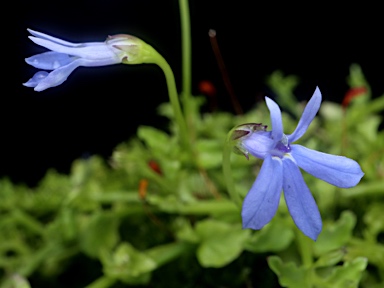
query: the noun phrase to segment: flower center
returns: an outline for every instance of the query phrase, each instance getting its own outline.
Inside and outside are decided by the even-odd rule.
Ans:
[[[277,143],[271,153],[274,156],[278,156],[279,158],[283,158],[284,155],[291,152],[291,148],[288,142],[288,139],[286,135],[284,133],[283,136],[281,140]]]

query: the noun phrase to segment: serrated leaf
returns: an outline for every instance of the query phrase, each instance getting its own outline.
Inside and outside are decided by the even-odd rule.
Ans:
[[[314,244],[314,248],[315,254],[320,255],[331,251],[339,248],[346,244],[351,237],[353,229],[356,223],[356,218],[354,214],[350,211],[344,211],[339,219],[335,223],[330,223],[324,227],[316,242]]]
[[[287,263],[283,263],[280,257],[276,256],[269,256],[268,259],[268,265],[275,273],[278,276],[280,285],[284,287],[294,288],[298,287],[303,288],[311,288],[310,281],[309,282],[311,270],[303,267],[298,267],[295,263],[291,262]]]

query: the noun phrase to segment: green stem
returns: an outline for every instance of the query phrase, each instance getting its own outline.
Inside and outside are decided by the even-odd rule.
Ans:
[[[18,273],[23,276],[27,277],[29,276],[37,270],[41,266],[45,259],[50,259],[52,255],[58,249],[60,249],[60,246],[56,243],[49,243],[41,248],[41,249],[37,251],[26,260],[17,272]]]
[[[204,201],[199,201],[195,203],[188,205],[180,206],[175,212],[180,214],[187,215],[213,215],[224,214],[228,215],[228,214],[233,212],[238,213],[238,207],[234,203],[229,200],[206,200]]]
[[[304,235],[301,231],[297,230],[297,244],[299,252],[301,256],[303,266],[307,268],[311,267],[313,263],[312,250],[312,246],[311,239]]]
[[[177,90],[174,74],[169,64],[154,48],[143,41],[135,37],[136,45],[135,43],[136,49],[129,47],[122,46],[120,49],[126,51],[127,56],[123,58],[122,63],[127,64],[137,64],[150,63],[158,65],[162,69],[165,76],[168,89],[169,99],[174,113],[174,117],[179,130],[179,134],[181,139],[182,144],[188,151],[192,160],[195,158],[192,147],[190,135],[193,135],[187,124],[192,121],[187,121],[182,111]],[[184,110],[186,115],[190,115],[191,106],[189,102],[191,94],[191,58],[190,23],[188,1],[186,0],[180,0],[180,7],[182,34],[182,69],[183,77],[182,90]]]
[[[85,287],[88,288],[106,288],[110,287],[116,283],[117,281],[116,279],[105,276],[102,276],[87,286]]]
[[[185,252],[192,249],[193,245],[189,243],[181,242],[175,242],[163,245],[159,245],[153,248],[147,250],[146,253],[149,256],[155,261],[158,267],[170,262],[179,257],[180,255],[185,254]]]
[[[230,141],[230,135],[232,134],[232,130],[231,130],[228,135],[227,139],[224,145],[223,152],[223,164],[222,162],[223,172],[229,194],[234,203],[239,207],[241,207],[242,203],[242,202],[239,195],[236,191],[232,176],[232,174],[230,162],[230,158],[232,151],[233,146]]]
[[[188,120],[189,114],[188,110],[190,105],[189,102],[189,98],[191,95],[191,37],[190,18],[188,0],[179,0],[180,15],[181,21],[181,27],[182,49],[182,88],[183,102],[184,106],[183,107]]]
[[[184,116],[181,109],[179,100],[176,86],[175,79],[173,72],[167,61],[154,49],[152,49],[151,54],[151,63],[158,65],[162,69],[165,76],[168,89],[169,98],[173,109],[174,113],[175,120],[178,126],[181,139],[182,143],[191,151],[190,143],[188,135],[188,131]]]

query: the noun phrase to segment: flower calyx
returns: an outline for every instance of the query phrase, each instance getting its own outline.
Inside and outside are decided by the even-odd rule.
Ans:
[[[263,125],[262,123],[246,123],[238,126],[232,129],[232,131],[229,136],[228,141],[231,141],[233,144],[233,149],[234,153],[238,154],[243,155],[248,159],[249,159],[249,153],[241,144],[242,139],[257,131],[266,131],[267,127],[267,125]]]

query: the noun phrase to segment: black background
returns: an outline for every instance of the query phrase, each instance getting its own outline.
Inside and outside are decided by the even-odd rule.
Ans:
[[[79,67],[62,85],[41,92],[22,86],[37,70],[24,62],[24,58],[47,50],[29,41],[27,27],[72,42],[104,41],[107,35],[123,33],[135,35],[153,46],[168,60],[174,71],[179,88],[181,79],[180,29],[178,1],[174,0],[164,1],[102,0],[50,1],[42,0],[11,4],[9,23],[3,27],[3,89],[0,97],[2,136],[0,147],[0,177],[9,177],[14,181],[34,186],[50,167],[64,173],[68,172],[73,159],[96,153],[107,158],[117,144],[130,138],[139,124],[162,126],[165,120],[156,115],[156,107],[167,100],[167,90],[161,70],[153,65],[117,65],[93,68]],[[196,1],[190,0],[192,33],[193,93],[198,94],[198,83],[203,80],[210,80],[218,88],[218,109],[232,111],[228,94],[223,84],[208,37],[208,29],[217,30],[217,39],[236,94],[245,110],[251,108],[261,96],[270,93],[265,85],[265,77],[278,68],[285,73],[298,75],[302,81],[295,93],[302,99],[308,99],[318,84],[325,99],[340,102],[348,88],[346,80],[351,63],[359,63],[373,89],[373,95],[378,96],[384,92],[383,73],[382,19],[374,14],[380,10],[374,7],[351,6],[345,7],[326,6],[315,2],[295,7],[290,4],[269,3],[244,1]]]

